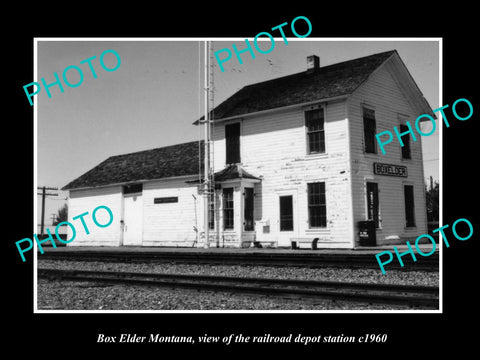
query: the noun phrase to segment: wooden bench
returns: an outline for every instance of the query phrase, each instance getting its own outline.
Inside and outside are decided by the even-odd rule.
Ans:
[[[293,249],[297,249],[301,248],[298,246],[301,244],[308,244],[309,246],[312,250],[316,250],[317,249],[317,245],[319,238],[308,238],[304,237],[306,238],[292,238],[290,239],[291,243],[291,248]]]
[[[265,244],[270,246],[267,247],[273,247],[277,245],[277,241],[275,240],[264,240],[260,241],[254,240],[252,243],[254,248],[261,248],[265,247],[263,245]]]

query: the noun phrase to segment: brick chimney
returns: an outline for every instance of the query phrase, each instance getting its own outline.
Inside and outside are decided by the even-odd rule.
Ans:
[[[311,56],[307,56],[307,71],[312,71],[318,69],[320,66],[320,59],[318,56],[314,55],[309,55]]]

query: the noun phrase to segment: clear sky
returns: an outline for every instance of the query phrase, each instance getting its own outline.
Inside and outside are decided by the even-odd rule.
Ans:
[[[198,41],[173,40],[95,41],[87,39],[83,41],[37,39],[37,82],[43,77],[48,84],[54,82],[54,71],[61,77],[66,66],[75,65],[83,69],[83,83],[74,89],[64,85],[64,94],[56,85],[50,88],[52,97],[48,98],[44,88],[35,98],[37,109],[37,186],[62,187],[106,159],[110,156],[197,140],[203,136],[202,127],[192,126],[193,122],[203,115],[203,49]],[[243,54],[244,64],[239,64],[235,57],[224,64],[225,73],[215,66],[214,77],[214,100],[216,105],[246,85],[306,70],[306,56],[314,54],[318,55],[323,66],[380,52],[396,49],[431,107],[435,109],[442,105],[439,101],[439,45],[436,41],[337,41],[306,38],[301,41],[289,38],[288,45],[280,37],[269,54],[257,54],[253,60],[248,53]],[[438,129],[432,136],[422,138],[424,157],[425,176],[439,179],[438,164]],[[105,72],[99,64],[99,56],[107,49],[113,49],[120,55],[121,64],[117,71]],[[47,199],[46,224],[50,224],[50,217],[63,203],[67,193],[61,191],[59,197]],[[240,50],[245,46],[243,39],[213,42],[213,51],[231,47],[234,42]],[[98,78],[94,79],[87,65],[79,62],[95,55],[93,64]],[[106,66],[114,67],[117,61],[111,53],[104,57]],[[77,83],[79,78],[74,69],[66,73],[70,83]],[[39,196],[37,209],[41,203]]]

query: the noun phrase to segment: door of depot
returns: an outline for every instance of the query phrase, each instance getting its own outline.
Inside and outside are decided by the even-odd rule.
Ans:
[[[278,196],[279,211],[278,228],[279,232],[278,239],[278,246],[291,246],[291,238],[296,237],[298,226],[296,206],[296,195],[293,191],[288,193],[283,193]]]
[[[124,214],[123,221],[124,219],[123,232],[123,245],[128,246],[135,246],[142,245],[143,225],[143,203],[141,194],[129,194],[124,196]]]

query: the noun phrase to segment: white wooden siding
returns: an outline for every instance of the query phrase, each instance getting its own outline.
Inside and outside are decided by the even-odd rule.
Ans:
[[[142,246],[192,246],[197,236],[194,226],[201,231],[203,227],[203,197],[197,194],[197,187],[193,184],[186,184],[185,181],[190,179],[166,179],[144,183],[141,199],[143,203],[143,237]],[[71,246],[120,246],[122,233],[120,222],[123,217],[123,195],[121,186],[113,186],[95,189],[77,190],[70,191],[69,206],[69,221],[75,226],[76,234],[75,240],[67,245]],[[112,224],[104,228],[100,228],[95,225],[91,217],[93,210],[99,205],[105,205],[110,208],[114,216]],[[154,204],[154,197],[171,197],[173,196],[179,197],[177,203]],[[72,218],[87,211],[90,213],[84,218],[90,234],[86,234],[80,219],[72,220]],[[98,210],[97,219],[99,223],[103,224],[107,222],[105,210]],[[70,229],[66,239],[71,239],[72,234]],[[196,199],[191,194],[195,195]]]
[[[416,133],[416,143],[410,135],[411,155],[411,160],[402,159],[401,147],[393,130],[394,126],[399,127],[400,122],[408,119],[415,132],[415,120],[419,114],[414,111],[412,105],[400,90],[398,84],[389,71],[392,64],[387,62],[376,71],[365,84],[360,87],[347,101],[351,141],[353,206],[355,225],[358,221],[367,219],[366,206],[366,182],[370,180],[378,182],[381,224],[381,229],[377,231],[377,240],[379,244],[393,238],[410,239],[426,232],[426,211],[421,141],[421,137]],[[387,154],[383,155],[377,143],[377,154],[368,154],[364,152],[364,137],[362,108],[364,104],[373,108],[375,112],[377,134],[383,131],[388,130],[392,132],[394,140],[384,147]],[[414,184],[416,227],[411,229],[405,228],[405,214],[403,184]],[[406,166],[408,170],[408,178],[373,175],[373,162],[378,162]]]
[[[120,186],[112,186],[93,189],[71,190],[68,203],[68,221],[75,226],[76,238],[71,242],[66,246],[118,246],[120,243],[120,236],[121,230],[120,225],[120,221],[122,217],[122,198]],[[93,211],[97,206],[106,206],[112,211],[113,217],[113,221],[109,226],[102,228],[95,225],[92,218]],[[96,214],[97,221],[101,224],[108,224],[109,215],[104,209],[100,209]],[[73,220],[73,217],[88,212],[83,218],[90,233],[87,234],[80,219]],[[72,231],[69,225],[68,228],[67,240],[72,239]]]
[[[364,154],[362,106],[367,105],[375,110],[377,133],[386,130],[393,131],[393,127],[408,119],[413,128],[419,106],[408,101],[392,74],[401,74],[393,68],[399,64],[389,59],[357,90],[348,99],[319,103],[324,109],[325,121],[325,154],[307,154],[307,141],[304,112],[312,107],[291,108],[240,118],[213,126],[214,171],[225,169],[225,123],[241,122],[240,152],[242,168],[263,181],[255,184],[254,220],[262,222],[269,231],[255,228],[256,240],[277,241],[279,246],[290,246],[289,236],[319,238],[319,247],[351,248],[355,246],[358,235],[357,221],[366,220],[366,181],[378,182],[381,226],[377,233],[378,245],[394,237],[410,239],[426,232],[426,211],[421,142],[421,135],[416,142],[411,140],[411,160],[401,159],[401,147],[396,139],[386,147],[386,156],[378,148],[377,154]],[[143,246],[193,246],[198,234],[195,230],[203,231],[203,198],[198,194],[196,185],[184,183],[187,179],[176,178],[145,182],[143,188]],[[69,221],[76,225],[77,237],[70,245],[119,245],[121,241],[120,221],[123,214],[123,198],[121,185],[95,189],[70,191]],[[327,227],[319,229],[309,229],[308,214],[307,183],[325,182],[326,196]],[[288,236],[279,232],[279,195],[292,195],[294,199],[294,232]],[[235,229],[220,235],[224,242],[239,242],[238,235],[242,234],[243,199],[241,182],[224,186],[234,186],[235,218]],[[404,184],[414,185],[416,228],[405,229]],[[373,162],[379,162],[407,166],[408,178],[387,177],[373,174]],[[97,228],[91,219],[92,210],[99,205],[107,205],[114,214],[113,223],[107,228]],[[79,219],[72,222],[72,217],[87,211],[91,214],[84,218],[92,234],[86,235]],[[154,197],[178,197],[178,203],[154,204]],[[217,214],[217,228],[223,229],[222,211]],[[216,203],[221,204],[221,196]]]
[[[197,193],[197,187],[193,184],[187,184],[185,181],[190,179],[175,179],[171,180],[166,179],[144,183],[143,190],[144,207],[143,228],[143,246],[192,246],[196,238],[197,233],[195,232],[194,227],[202,231],[203,227],[203,197]],[[178,197],[178,202],[174,203],[166,203],[154,204],[154,198],[160,197]]]
[[[308,155],[304,113],[305,109],[301,108],[241,119],[241,159],[243,168],[253,175],[262,178],[262,183],[255,186],[255,207],[254,214],[255,220],[265,220],[270,222],[270,233],[257,232],[257,237],[261,236],[263,240],[279,240],[279,212],[278,193],[295,192],[296,211],[298,220],[295,224],[295,235],[303,237],[320,237],[324,247],[352,247],[351,228],[351,208],[349,174],[347,126],[344,100],[323,105],[325,109],[325,130],[326,154]],[[327,224],[326,229],[309,229],[308,222],[307,183],[321,181],[326,182]],[[214,129],[215,172],[225,168],[225,141],[224,124],[217,124]],[[280,241],[279,246],[288,246],[284,239]]]

